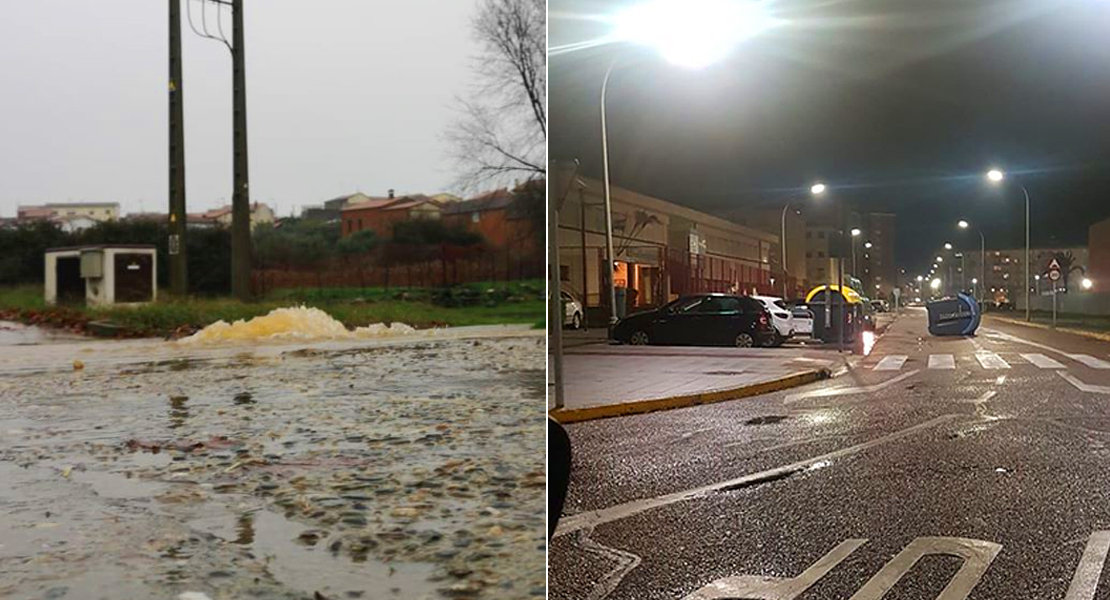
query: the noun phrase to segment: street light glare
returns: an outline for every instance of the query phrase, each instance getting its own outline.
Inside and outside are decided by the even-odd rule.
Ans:
[[[861,235],[861,230],[857,228],[853,228],[850,232],[853,237]]]
[[[916,281],[921,282],[924,280],[924,277],[919,275],[919,276],[916,277]]]
[[[945,243],[943,247],[947,250],[952,250],[952,244],[950,243]]]
[[[824,193],[826,189],[825,184],[821,183],[817,183],[811,186],[810,190],[813,195],[820,195]]]
[[[943,257],[937,255],[936,260],[938,263],[942,263],[943,261]]]
[[[1003,172],[997,169],[990,169],[987,174],[988,179],[993,182],[999,182],[1003,180],[1004,176]]]
[[[866,242],[863,246],[867,249],[871,249],[873,246],[874,245],[870,242]]]
[[[965,220],[960,220],[958,223],[958,227],[962,229],[965,229],[969,227],[969,223]]]
[[[725,58],[737,44],[773,26],[775,21],[768,12],[764,2],[733,0],[649,0],[621,12],[616,16],[614,36],[617,40],[652,46],[669,62],[689,68],[703,68]]]
[[[1081,282],[1083,289],[1091,289],[1093,286],[1093,282],[1091,279],[1087,278],[1083,278]]]
[[[941,284],[941,280],[938,278],[934,279],[930,282],[930,287],[935,290],[939,288]]]

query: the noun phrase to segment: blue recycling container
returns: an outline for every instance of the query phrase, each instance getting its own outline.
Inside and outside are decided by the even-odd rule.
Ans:
[[[981,321],[981,311],[979,305],[975,299],[965,294],[961,293],[956,296],[928,302],[926,306],[928,313],[928,328],[930,333],[937,336],[952,335],[974,335]]]

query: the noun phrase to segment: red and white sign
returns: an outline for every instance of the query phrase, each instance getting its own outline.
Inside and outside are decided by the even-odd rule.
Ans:
[[[1054,258],[1050,263],[1048,267],[1048,277],[1052,282],[1058,281],[1061,277],[1061,268],[1057,260]]]

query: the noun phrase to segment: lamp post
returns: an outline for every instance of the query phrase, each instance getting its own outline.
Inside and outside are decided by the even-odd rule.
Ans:
[[[787,298],[787,281],[788,277],[787,262],[787,250],[786,217],[790,205],[788,201],[783,208],[781,222],[781,245],[783,280],[783,299]],[[814,183],[810,189],[811,195],[815,197],[822,195],[825,191],[826,187],[824,183]]]
[[[855,239],[861,235],[861,230],[857,228],[853,228],[850,232],[851,236],[852,267],[852,273],[853,277],[858,277],[856,261],[856,252]]]
[[[682,2],[675,0],[658,0],[650,2],[643,2],[622,11],[615,17],[615,29],[611,40],[654,47],[668,61],[689,68],[701,68],[724,59],[740,41],[758,34],[776,24],[762,3],[752,2],[740,3]],[[616,258],[613,248],[611,189],[607,124],[607,91],[611,75],[620,57],[619,53],[611,62],[602,81],[600,97],[600,118],[603,168],[606,241],[607,258],[605,272],[608,277],[608,293],[610,305],[610,329],[618,321],[614,275],[614,262]]]
[[[977,228],[976,230],[979,234],[981,239],[981,271],[979,279],[984,282],[984,287],[986,282],[985,275],[985,238],[982,232],[982,230]],[[965,220],[960,220],[957,224],[960,229],[968,229],[970,226],[969,222]],[[979,300],[981,304],[986,299],[980,296]]]
[[[1025,197],[1025,295],[1026,321],[1031,321],[1030,289],[1030,212],[1029,208],[1030,202],[1028,192],[1024,184],[1019,183]],[[996,169],[991,169],[987,174],[988,180],[996,184],[1002,182],[1005,177],[1004,173],[1000,170]]]

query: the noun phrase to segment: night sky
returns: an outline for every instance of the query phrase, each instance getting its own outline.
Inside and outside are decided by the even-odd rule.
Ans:
[[[954,223],[962,217],[983,228],[989,247],[1024,246],[1022,182],[1031,194],[1033,246],[1086,245],[1089,224],[1110,216],[1110,0],[1007,0],[991,2],[964,0],[828,0],[770,3],[783,24],[741,44],[726,61],[695,72],[668,64],[649,48],[609,44],[550,57],[550,157],[556,160],[580,159],[584,174],[601,179],[598,93],[606,66],[620,53],[608,93],[612,183],[712,213],[805,197],[811,182],[828,183],[832,197],[857,209],[897,213],[897,261],[911,274],[921,272],[942,242],[978,248],[978,235],[958,231]],[[611,27],[603,18],[629,3],[550,0],[550,45],[554,47],[604,37]],[[1012,175],[1002,188],[989,186],[983,175],[992,166]]]

